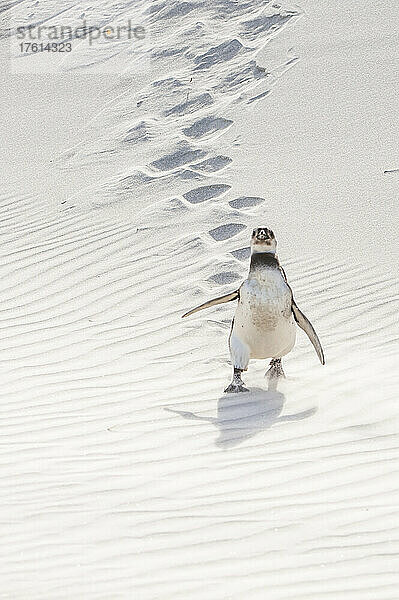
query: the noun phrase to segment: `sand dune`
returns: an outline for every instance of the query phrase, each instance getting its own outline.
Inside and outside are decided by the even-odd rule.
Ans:
[[[61,76],[87,77],[87,95],[99,92],[82,121],[72,119],[30,166],[43,184],[11,177],[12,167],[25,168],[10,139],[0,200],[1,272],[0,341],[2,436],[1,505],[2,558],[0,568],[3,597],[20,599],[121,598],[304,599],[395,600],[399,579],[397,352],[398,297],[394,200],[399,178],[382,170],[395,167],[395,130],[383,99],[397,87],[394,70],[386,68],[384,89],[380,84],[380,56],[389,50],[395,56],[393,6],[337,2],[327,7],[309,0],[300,7],[263,1],[124,2],[66,7],[58,1],[34,4],[23,1],[4,6],[4,15],[13,10],[5,33],[12,39],[18,25],[91,19],[102,26],[132,18],[149,32],[139,48],[109,43],[96,53],[78,45],[60,68]],[[247,274],[250,230],[258,224],[274,228],[280,256],[299,305],[315,325],[325,349],[327,365],[322,368],[308,339],[299,331],[297,345],[285,362],[287,379],[271,386],[264,377],[267,364],[253,360],[245,380],[251,392],[237,396],[222,394],[231,372],[227,341],[234,305],[221,305],[181,321],[184,311],[210,298],[236,289]],[[349,103],[341,115],[335,104],[343,95],[355,98],[370,84],[374,98],[373,131]],[[357,58],[347,59],[351,85],[343,73],[334,82],[334,94],[326,94],[332,72],[338,72],[347,47],[364,54],[365,70],[359,72]],[[104,90],[87,74],[116,56],[124,74],[104,78]],[[384,26],[366,51],[365,40],[377,9]],[[69,95],[47,80],[61,111],[71,109]],[[41,83],[21,78],[21,90],[36,90]],[[51,119],[50,100],[44,95],[41,116]],[[23,105],[22,94],[17,106],[10,106],[11,122]],[[355,17],[363,27],[361,36],[351,28]],[[133,65],[142,59],[145,66],[136,77]],[[323,115],[328,115],[328,130],[322,127]],[[387,141],[374,151],[378,137]],[[51,147],[52,165],[46,162]]]

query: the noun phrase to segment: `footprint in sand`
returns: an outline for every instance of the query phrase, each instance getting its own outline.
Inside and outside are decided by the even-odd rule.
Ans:
[[[206,154],[206,152],[202,150],[193,148],[186,144],[182,144],[176,151],[166,155],[152,162],[151,166],[162,171],[172,170],[176,168],[187,164],[195,160],[203,158]]]
[[[273,15],[261,15],[251,20],[246,21],[242,23],[242,27],[241,36],[245,39],[252,41],[256,40],[257,37],[266,33],[274,33],[288,22],[292,17],[298,16],[299,12],[293,11],[286,14],[282,14],[278,13]]]
[[[230,223],[228,224],[222,225],[216,228],[209,231],[209,234],[217,241],[222,241],[230,238],[238,234],[238,233],[246,228],[246,225],[242,224]]]
[[[251,253],[250,248],[251,247],[245,247],[243,248],[237,249],[231,252],[232,255],[236,258],[241,261],[245,261],[249,258]]]
[[[197,121],[189,127],[183,129],[183,133],[188,137],[195,139],[198,139],[220,131],[224,130],[233,124],[232,120],[223,118],[221,117],[209,116],[201,119]]]
[[[130,143],[141,143],[150,140],[152,136],[151,137],[148,124],[144,121],[142,121],[136,125],[128,130],[124,138],[123,137],[123,142]]]
[[[266,199],[259,197],[251,197],[241,196],[243,197],[236,198],[230,201],[228,204],[234,208],[241,209],[250,207],[258,205],[266,201],[264,200]]]
[[[207,69],[219,63],[224,63],[229,61],[236,57],[238,54],[249,51],[236,39],[229,40],[215,47],[213,47],[204,54],[197,56],[194,61],[197,65],[194,70],[200,70]]]
[[[185,2],[181,2],[173,6],[166,12],[161,12],[159,16],[160,19],[168,20],[174,17],[181,18],[186,15],[197,7],[195,3]],[[161,4],[162,8],[164,8],[165,4]]]
[[[218,171],[226,166],[232,162],[232,159],[226,156],[218,155],[219,156],[212,157],[201,162],[195,164],[191,164],[190,167],[196,170],[209,173]]]
[[[230,271],[226,272],[223,272],[215,274],[208,278],[208,281],[211,282],[221,285],[228,284],[236,281],[240,279],[240,277],[237,273]]]
[[[164,116],[180,116],[196,112],[198,110],[207,106],[210,106],[214,101],[212,97],[209,93],[205,93],[194,97],[176,105],[163,112]]]
[[[183,196],[186,200],[193,204],[201,203],[212,198],[218,197],[228,191],[232,186],[225,184],[214,184],[207,186],[202,186],[186,192]]]

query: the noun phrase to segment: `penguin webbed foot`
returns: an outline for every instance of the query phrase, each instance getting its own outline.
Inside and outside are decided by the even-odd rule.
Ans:
[[[237,384],[237,383],[233,381],[225,388],[224,393],[236,393],[249,392],[249,388],[248,390],[243,384],[243,382],[240,383],[242,384]]]
[[[273,359],[270,361],[270,365],[268,370],[265,374],[265,376],[269,379],[286,378],[282,365],[282,360],[280,359]]]
[[[250,392],[248,391],[250,390],[245,387],[241,378],[241,374],[242,370],[235,367],[234,366],[234,371],[233,378],[231,382],[224,391],[226,393],[235,393]]]

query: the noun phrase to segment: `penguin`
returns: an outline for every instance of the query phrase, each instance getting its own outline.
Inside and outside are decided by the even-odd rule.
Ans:
[[[215,305],[239,300],[232,323],[229,339],[229,346],[233,372],[232,381],[224,391],[228,393],[248,392],[241,378],[242,372],[247,370],[250,359],[271,359],[266,376],[272,378],[285,377],[282,365],[282,357],[288,354],[294,346],[296,338],[296,325],[304,330],[314,347],[321,364],[325,364],[324,352],[316,332],[311,323],[298,307],[294,299],[293,293],[276,253],[277,242],[273,231],[265,227],[253,229],[251,240],[251,259],[248,277],[236,291],[213,299],[185,313],[182,317],[187,317],[198,311]]]

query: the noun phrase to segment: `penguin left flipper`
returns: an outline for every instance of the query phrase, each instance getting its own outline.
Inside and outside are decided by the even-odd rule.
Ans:
[[[181,317],[183,318],[189,316],[196,312],[201,310],[215,305],[232,301],[239,298],[239,289],[229,294],[218,297],[206,302],[187,312]]]
[[[323,350],[319,339],[314,328],[311,323],[307,318],[300,310],[296,304],[293,299],[292,304],[292,310],[295,320],[300,328],[306,333],[315,349],[319,359],[322,365],[326,364]]]

